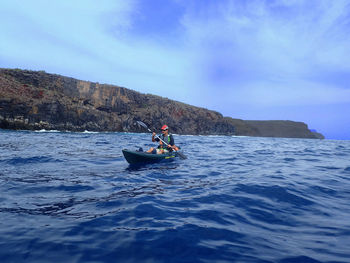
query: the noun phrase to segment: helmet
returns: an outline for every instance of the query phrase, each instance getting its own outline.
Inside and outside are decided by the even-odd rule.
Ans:
[[[168,126],[167,125],[163,125],[161,128],[161,130],[168,130]]]

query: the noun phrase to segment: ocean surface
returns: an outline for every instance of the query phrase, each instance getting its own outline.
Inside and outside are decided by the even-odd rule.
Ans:
[[[186,136],[174,135],[176,144],[181,146],[188,159],[136,167],[129,166],[122,155],[121,149],[147,148],[153,146],[150,134],[114,133],[86,133],[10,131],[0,130],[0,262],[148,262],[350,262],[350,141],[212,136]]]

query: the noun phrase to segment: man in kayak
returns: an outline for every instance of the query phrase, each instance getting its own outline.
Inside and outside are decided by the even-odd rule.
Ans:
[[[160,135],[161,140],[157,137],[155,132],[152,133],[152,142],[159,142],[159,144],[158,148],[151,148],[146,152],[150,153],[157,154],[162,154],[167,153],[173,151],[173,150],[178,151],[178,147],[175,146],[174,141],[173,135],[170,132],[169,134],[169,129],[167,125],[163,125],[161,129],[162,133],[161,137]],[[167,143],[167,145],[162,142],[163,141]]]

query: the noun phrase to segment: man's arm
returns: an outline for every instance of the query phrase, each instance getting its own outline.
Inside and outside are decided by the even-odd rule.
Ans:
[[[155,137],[156,135],[156,134],[154,131],[152,134],[152,142],[159,142],[160,141],[159,138]]]
[[[170,136],[170,140],[169,145],[174,146],[174,139],[172,135],[168,135]]]

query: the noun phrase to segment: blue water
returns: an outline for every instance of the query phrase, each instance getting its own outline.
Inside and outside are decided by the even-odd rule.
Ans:
[[[350,141],[210,136],[175,136],[176,143],[182,147],[189,159],[166,163],[131,168],[120,153],[123,148],[135,149],[141,146],[145,149],[152,146],[150,134],[99,133],[21,132],[0,130],[0,262],[268,262],[350,262]]]

